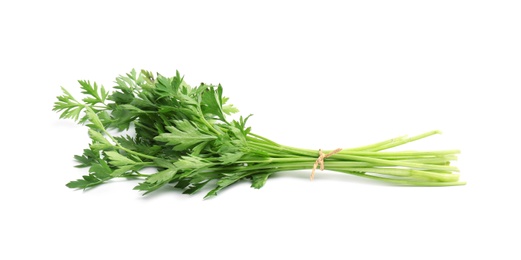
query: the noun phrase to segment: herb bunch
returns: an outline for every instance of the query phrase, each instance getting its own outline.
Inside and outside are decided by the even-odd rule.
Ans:
[[[197,88],[187,85],[178,71],[174,77],[167,77],[147,71],[132,71],[116,78],[116,85],[110,93],[104,87],[88,81],[79,81],[83,97],[77,100],[63,87],[63,95],[57,97],[53,110],[61,113],[59,118],[68,118],[87,126],[91,142],[81,155],[74,156],[80,167],[88,168],[89,174],[66,185],[71,188],[86,189],[94,187],[115,178],[143,179],[134,189],[149,193],[169,184],[188,194],[196,193],[206,186],[212,187],[205,197],[215,196],[221,190],[243,180],[251,181],[252,188],[261,188],[272,174],[282,171],[310,169],[317,160],[319,151],[285,146],[252,132],[247,125],[248,116],[231,121],[226,117],[239,111],[223,95],[222,85],[212,85],[201,83]],[[409,137],[403,136],[361,147],[341,150],[327,158],[326,169],[330,170],[402,185],[429,186],[447,186],[465,184],[459,181],[458,169],[449,163],[456,159],[457,150],[429,151],[383,151],[439,133],[439,131],[432,131],[417,136]],[[154,173],[143,173],[145,168],[157,169]],[[133,130],[135,134],[129,135],[127,130]]]

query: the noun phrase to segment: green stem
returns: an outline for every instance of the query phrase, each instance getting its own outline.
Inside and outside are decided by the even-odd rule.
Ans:
[[[250,140],[255,140],[259,139],[265,141],[265,142],[273,145],[280,146],[279,144],[267,138],[253,133],[249,133],[249,135],[250,135],[257,138],[257,139],[252,138],[249,136],[247,136],[247,139]]]
[[[353,151],[371,151],[375,148],[390,144],[391,143],[397,142],[407,137],[405,136],[401,136],[394,138],[390,139],[380,142],[364,146],[353,148],[346,149],[344,150]]]
[[[374,179],[382,181],[401,185],[420,186],[452,186],[465,185],[466,183],[461,181],[447,182],[440,182],[432,181],[417,179],[394,179],[382,177],[374,175],[370,175],[363,173],[348,171],[338,170],[336,171],[354,175],[361,177],[372,179]]]
[[[399,140],[374,148],[375,149],[371,151],[379,151],[395,147],[418,140],[437,134],[441,134],[441,131],[437,130],[427,132],[419,135],[408,138],[402,138]]]

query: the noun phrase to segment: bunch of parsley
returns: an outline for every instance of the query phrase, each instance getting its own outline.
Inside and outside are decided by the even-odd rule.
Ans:
[[[133,70],[126,75],[117,77],[113,91],[109,92],[104,87],[88,81],[79,81],[84,97],[76,100],[65,88],[52,109],[61,113],[60,118],[69,118],[87,126],[91,142],[81,155],[76,155],[77,167],[87,167],[89,174],[66,185],[71,188],[87,189],[117,178],[144,179],[134,188],[147,194],[169,184],[189,194],[196,193],[206,186],[212,187],[205,197],[214,196],[221,190],[243,180],[250,180],[253,188],[261,188],[272,174],[282,171],[309,169],[317,162],[319,151],[285,146],[253,133],[246,123],[250,116],[228,121],[227,116],[239,111],[222,94],[222,86],[202,84],[194,88],[185,83],[178,71],[174,77],[167,77],[146,71],[137,72]],[[450,161],[455,160],[458,150],[385,152],[381,151],[439,133],[433,131],[412,137],[400,137],[366,146],[338,151],[327,158],[326,168],[330,170],[398,184],[422,186],[438,186],[461,185],[456,167],[450,165]],[[145,168],[157,169],[154,173],[144,173]],[[128,135],[129,129],[136,134]]]

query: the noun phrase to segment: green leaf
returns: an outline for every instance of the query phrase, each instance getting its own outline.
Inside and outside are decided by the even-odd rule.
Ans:
[[[168,169],[161,171],[160,171],[149,176],[146,180],[147,183],[164,183],[168,182],[174,177],[177,172],[177,169],[173,168],[169,169]]]
[[[202,189],[208,182],[209,181],[203,181],[205,182],[195,183],[197,184],[192,184],[187,188],[186,189],[183,193],[184,194],[192,194],[196,193]]]
[[[94,152],[93,150],[89,149],[84,149],[82,155],[76,155],[74,156],[75,160],[79,162],[81,164],[76,165],[75,167],[81,168],[90,166],[94,163],[96,163],[100,156],[99,157],[99,152]]]
[[[125,104],[117,106],[121,109],[129,110],[130,111],[139,113],[143,113],[144,111],[133,105],[129,104]]]
[[[90,107],[86,107],[86,115],[89,120],[92,124],[93,127],[99,130],[103,130],[105,129],[102,123],[94,111]]]
[[[91,139],[94,141],[107,146],[111,147],[113,145],[99,132],[89,128],[88,132]]]
[[[221,189],[220,187],[217,187],[213,189],[207,193],[204,197],[204,199],[206,199],[217,196],[218,191],[222,190]]]
[[[79,180],[71,181],[65,185],[70,188],[72,188],[85,189],[91,186],[94,186],[101,183],[101,182],[96,184],[89,182],[83,179],[77,179]]]
[[[154,140],[167,143],[168,145],[172,145],[174,150],[179,151],[186,150],[192,148],[197,145],[203,142],[211,141],[216,139],[216,137],[202,132],[193,125],[187,120],[182,120],[180,121],[175,121],[176,127],[170,126],[166,126],[166,129],[171,133],[164,133],[154,138]]]
[[[160,158],[158,158],[154,160],[154,162],[157,166],[162,167],[168,169],[175,169],[175,165],[170,161]]]
[[[191,179],[187,178],[183,178],[179,180],[174,187],[177,188],[184,189],[190,185],[191,183]]]
[[[104,151],[113,150],[114,146],[105,144],[98,143],[94,143],[90,145],[90,147],[91,149],[97,151]]]
[[[216,187],[212,190],[209,192],[207,194],[204,198],[210,198],[208,197],[216,196],[218,192],[227,187],[233,184],[247,176],[252,173],[247,172],[243,173],[232,173],[224,174],[222,178],[217,182],[217,187]]]
[[[135,168],[135,165],[123,165],[125,166],[120,166],[111,173],[111,176],[114,177],[119,177],[132,170]]]
[[[109,94],[102,85],[100,89],[96,83],[92,84],[89,81],[79,80],[79,84],[81,85],[82,93],[87,95],[90,96],[83,99],[84,103],[88,103],[93,105],[99,103],[104,103],[107,98]]]
[[[207,147],[208,143],[209,142],[203,142],[193,147],[192,150],[191,155],[196,156],[197,156]]]
[[[90,173],[92,174],[82,176],[83,178],[84,179],[80,179],[73,181],[72,181],[66,184],[67,187],[72,188],[85,189],[93,187],[103,183],[104,182],[112,178],[112,177],[102,174],[104,173],[98,172],[94,172],[96,173]]]
[[[162,186],[162,183],[161,185],[148,183],[147,182],[144,182],[140,183],[132,189],[137,190],[144,191],[146,192],[142,195],[145,195],[151,192],[156,190]]]
[[[111,126],[120,130],[125,130],[129,128],[132,121],[135,120],[136,116],[130,111],[126,109],[123,106],[119,105],[112,110],[111,114],[114,119],[113,120],[111,124]]]
[[[269,177],[272,173],[273,172],[270,172],[266,173],[260,173],[252,175],[252,183],[251,187],[258,189],[259,189],[264,186],[264,185]]]
[[[173,80],[165,77],[161,75],[158,75],[157,79],[157,83],[155,85],[155,90],[158,95],[163,98],[166,97],[174,97],[178,95],[179,84],[174,84],[176,83],[171,81]]]
[[[184,156],[176,162],[174,164],[176,168],[184,170],[193,170],[202,168],[206,167],[210,165],[210,163],[200,158],[193,156]]]
[[[245,154],[241,152],[238,152],[234,153],[226,153],[222,155],[219,159],[222,163],[223,164],[229,164],[234,163],[240,159],[240,158]]]
[[[175,176],[177,172],[177,169],[173,168],[175,169],[168,169],[161,171],[158,172],[149,176],[145,181],[139,184],[133,189],[137,190],[146,191],[143,195],[147,194],[156,190],[172,180]]]
[[[221,120],[221,121],[226,122],[222,106],[222,88],[220,84],[217,89],[213,86],[209,86],[202,94],[202,100],[201,109],[206,116],[207,114],[215,116]]]
[[[106,151],[105,153],[109,158],[111,166],[112,165],[116,166],[135,165],[137,162],[134,161],[125,156],[120,154],[120,153],[113,151]]]
[[[105,160],[103,160],[99,159],[97,164],[93,164],[89,169],[89,172],[97,178],[101,180],[108,179],[110,179],[112,173],[112,169],[109,166]]]
[[[117,91],[113,92],[109,98],[110,100],[114,101],[117,105],[127,104],[131,103],[134,99],[135,98],[130,89],[128,92],[121,91]]]
[[[60,117],[62,119],[68,118],[72,119],[77,122],[79,122],[80,115],[85,106],[76,100],[65,88],[61,87],[64,94],[57,97],[58,101],[54,102],[53,111],[61,112]]]
[[[239,109],[237,108],[232,104],[226,104],[228,100],[228,98],[224,97],[222,99],[222,109],[225,114],[228,115],[234,114],[239,112]]]

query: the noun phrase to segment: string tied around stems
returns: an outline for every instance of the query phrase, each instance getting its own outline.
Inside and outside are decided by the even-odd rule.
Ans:
[[[325,159],[341,151],[342,149],[343,148],[338,148],[326,154],[323,151],[322,153],[322,149],[319,149],[319,156],[315,162],[311,173],[310,180],[313,180],[314,178],[315,172],[317,167],[320,165],[320,170],[323,171],[324,169],[324,159]]]

